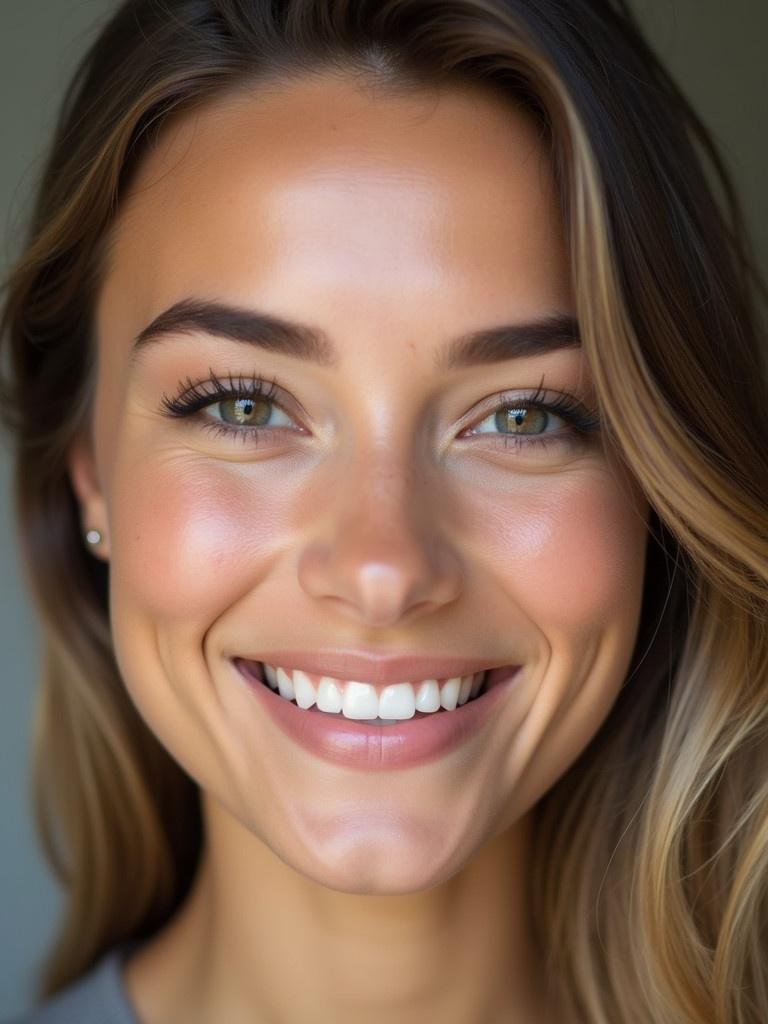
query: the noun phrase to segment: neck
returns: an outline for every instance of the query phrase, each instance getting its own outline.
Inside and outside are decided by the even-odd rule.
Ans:
[[[189,898],[167,926],[134,954],[125,966],[125,986],[142,1019],[160,1023],[182,1019],[192,1024],[215,1020],[288,1023],[298,1020],[325,1020],[340,1024],[397,1021],[402,1024],[439,1020],[444,1024],[495,1024],[512,1019],[535,1023],[555,1020],[545,990],[541,959],[533,944],[528,901],[528,860],[530,819],[528,815],[485,845],[450,879],[429,889],[406,894],[362,895],[332,890],[296,872],[217,803],[203,796],[207,843]]]

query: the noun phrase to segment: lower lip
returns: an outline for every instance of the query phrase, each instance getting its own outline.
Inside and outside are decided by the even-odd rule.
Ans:
[[[503,702],[507,693],[519,674],[520,666],[510,668],[510,677],[500,679],[478,697],[452,711],[442,711],[406,720],[396,725],[378,726],[355,720],[332,716],[312,709],[303,709],[279,695],[260,679],[253,676],[245,663],[235,659],[235,665],[265,712],[286,735],[306,751],[330,763],[360,770],[383,770],[414,767],[425,764],[456,750],[478,735]]]

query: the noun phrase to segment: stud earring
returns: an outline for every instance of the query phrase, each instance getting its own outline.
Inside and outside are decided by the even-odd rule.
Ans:
[[[92,545],[96,545],[102,541],[102,534],[97,528],[91,528],[86,531],[85,536],[85,540]]]

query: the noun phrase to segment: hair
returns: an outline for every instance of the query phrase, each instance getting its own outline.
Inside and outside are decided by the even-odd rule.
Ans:
[[[651,509],[641,614],[628,676],[603,724],[579,757],[535,806],[532,888],[537,943],[575,1021],[602,1024],[760,1022],[768,1017],[768,383],[756,299],[766,297],[734,188],[711,136],[644,38],[624,0],[126,0],[104,24],[66,91],[22,252],[4,283],[1,335],[3,419],[14,444],[16,518],[26,579],[41,619],[42,661],[30,746],[35,825],[48,863],[65,890],[64,915],[38,974],[37,995],[46,999],[80,977],[113,943],[149,937],[176,912],[191,885],[204,841],[198,788],[149,730],[126,694],[111,647],[108,565],[85,551],[66,453],[90,428],[95,373],[93,316],[111,227],[136,167],[168,122],[232,91],[334,71],[395,94],[471,82],[485,85],[535,117],[551,158],[565,227],[582,348],[593,375],[600,414],[616,451],[642,489]]]

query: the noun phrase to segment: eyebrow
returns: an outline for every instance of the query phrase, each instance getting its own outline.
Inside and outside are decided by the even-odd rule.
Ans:
[[[317,364],[323,367],[336,367],[339,362],[339,355],[328,335],[318,328],[254,309],[234,306],[214,301],[186,298],[169,307],[142,329],[133,342],[131,359],[150,346],[174,334],[202,333],[228,339]],[[521,357],[539,355],[567,347],[578,347],[581,343],[577,319],[567,314],[554,313],[532,320],[474,330],[460,335],[435,352],[436,369],[443,372],[478,365],[490,364]]]

